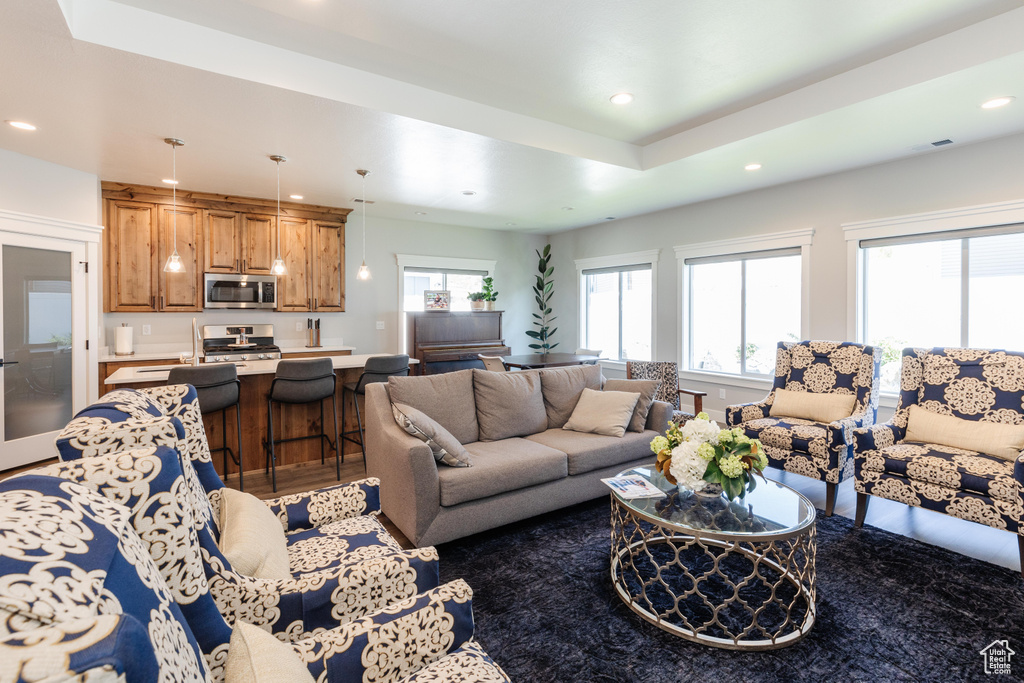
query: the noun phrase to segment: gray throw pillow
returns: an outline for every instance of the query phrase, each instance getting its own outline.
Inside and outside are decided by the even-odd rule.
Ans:
[[[628,426],[628,431],[639,432],[644,431],[651,406],[662,383],[661,380],[619,379],[608,379],[604,386],[604,391],[616,391],[634,393],[639,393],[640,397],[634,409],[632,417]]]
[[[540,371],[543,399],[548,420],[547,429],[562,428],[573,412],[584,388],[600,390],[603,378],[600,366],[595,364],[552,368]]]
[[[480,441],[496,441],[509,438],[534,434],[545,431],[548,427],[548,419],[545,410],[541,386],[541,380],[537,371],[505,372],[494,372],[474,369],[474,385]]]
[[[474,442],[480,438],[478,427],[473,384],[473,369],[454,372],[421,376],[393,376],[388,379],[389,396],[393,402],[408,405],[420,411],[434,420],[450,433],[462,444]]]
[[[393,414],[396,421],[403,430],[425,442],[430,449],[436,462],[454,467],[466,467],[471,466],[471,456],[452,434],[435,421],[420,411],[407,405],[399,403],[392,403]]]

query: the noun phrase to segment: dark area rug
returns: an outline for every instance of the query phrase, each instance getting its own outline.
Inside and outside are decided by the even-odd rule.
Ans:
[[[515,682],[554,681],[913,681],[1024,680],[1024,579],[1016,572],[872,527],[857,529],[845,517],[818,518],[817,585],[818,617],[806,639],[784,649],[764,652],[734,652],[691,643],[649,624],[627,608],[613,590],[609,573],[610,539],[609,502],[602,499],[439,546],[442,582],[464,577],[473,588],[477,639]],[[1009,647],[1019,653],[1011,662],[1014,675],[986,676],[980,650],[996,639],[1009,641]]]

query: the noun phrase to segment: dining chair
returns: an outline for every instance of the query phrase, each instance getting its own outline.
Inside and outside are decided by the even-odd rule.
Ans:
[[[501,357],[497,356],[492,356],[478,355],[478,359],[482,361],[485,369],[489,371],[500,372],[506,372],[507,369]]]
[[[582,348],[576,348],[575,355],[590,355],[600,357],[603,350],[597,349],[589,349],[580,347]],[[587,362],[584,364],[596,364],[597,360]]]

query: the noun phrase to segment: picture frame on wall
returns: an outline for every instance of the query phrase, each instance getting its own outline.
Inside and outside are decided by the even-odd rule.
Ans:
[[[448,311],[450,308],[450,290],[426,290],[424,293],[424,310],[429,311]]]

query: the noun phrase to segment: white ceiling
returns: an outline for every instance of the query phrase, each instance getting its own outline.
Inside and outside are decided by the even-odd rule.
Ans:
[[[275,175],[267,154],[285,154],[281,190],[302,193],[308,202],[351,207],[360,189],[356,168],[370,168],[367,190],[377,216],[482,227],[552,232],[921,153],[940,153],[927,143],[949,137],[957,145],[1024,131],[1024,8],[1019,0],[732,0],[636,0],[427,1],[366,0],[0,0],[0,119],[28,120],[40,127],[34,134],[0,126],[0,147],[98,174],[102,179],[154,184],[169,175],[170,151],[161,138],[174,135],[187,141],[177,155],[181,188],[271,197]],[[997,95],[1018,95],[1019,101],[1001,109],[983,111],[978,104]],[[637,96],[631,105],[615,106],[607,98],[623,90]],[[753,160],[765,166],[755,173],[742,170]]]

